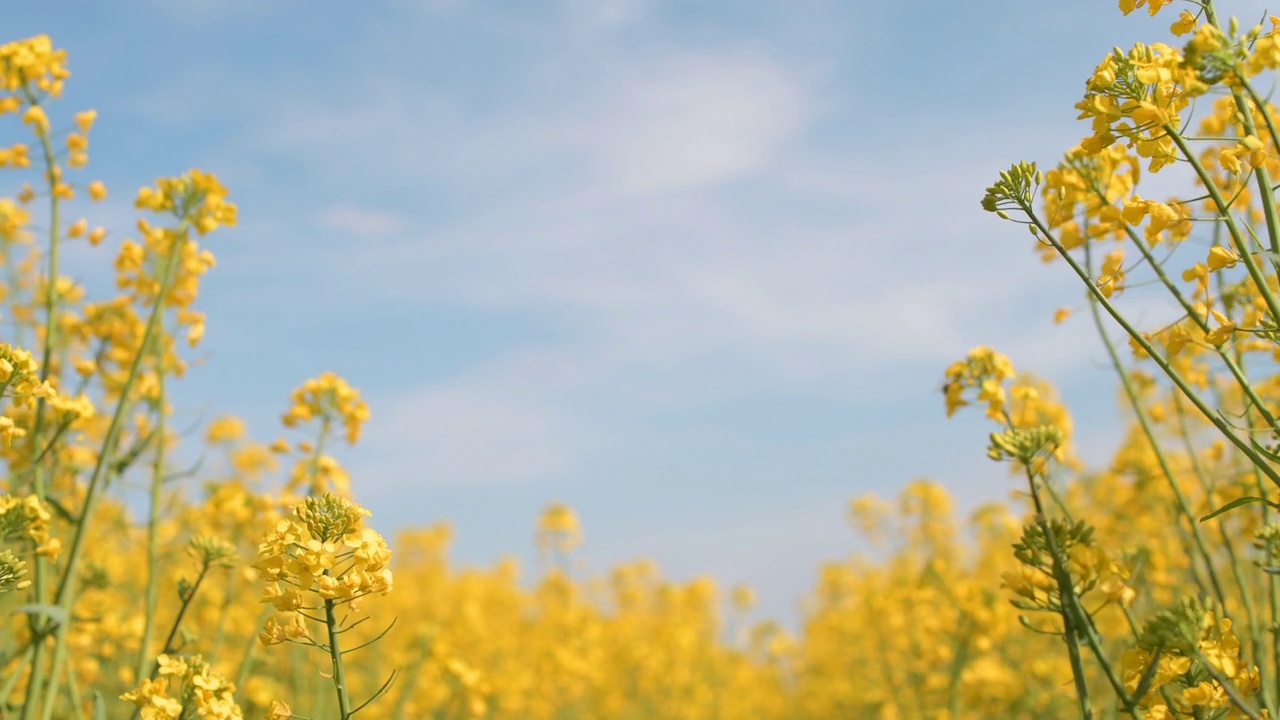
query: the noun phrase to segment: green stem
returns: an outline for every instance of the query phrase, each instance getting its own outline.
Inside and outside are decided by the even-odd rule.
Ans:
[[[1208,333],[1211,329],[1207,320],[1209,313],[1207,303],[1203,317],[1186,298],[1132,227],[1126,224],[1124,228],[1126,234],[1139,251],[1158,279],[1187,315],[1202,332]],[[1280,435],[1280,423],[1256,394],[1244,372],[1222,347],[1214,349],[1245,395],[1258,406],[1258,412],[1273,430]],[[1223,199],[1202,165],[1193,157],[1189,156],[1189,160],[1211,192],[1233,237],[1238,237],[1239,233],[1230,214],[1229,203]],[[1124,322],[1120,325],[1150,354],[1168,375],[1171,371],[1148,347],[1148,343]],[[1252,268],[1251,275],[1256,281],[1260,274],[1252,257],[1247,251],[1242,251],[1242,260],[1246,266]],[[1096,297],[1106,300],[1093,282],[1091,274],[1081,277]],[[1096,178],[1091,178],[1093,191],[1103,202],[1109,202],[1104,191],[1097,183]],[[1175,133],[1174,139],[1188,155],[1190,151]],[[1065,256],[1065,252],[1057,242],[1050,237],[1050,242]],[[1032,217],[1037,226],[1045,230],[1043,223]],[[1067,258],[1068,263],[1078,270],[1073,258]],[[1102,304],[1111,312],[1109,301]],[[1031,217],[1030,208],[1024,208]],[[1280,483],[1274,476],[1272,481]]]
[[[1219,217],[1224,223],[1243,264],[1274,319],[1280,320],[1280,303],[1270,289],[1268,279],[1254,259],[1252,249],[1241,233],[1233,217],[1229,203],[1224,198],[1208,172],[1183,139],[1171,125],[1166,125],[1164,129],[1192,166],[1218,209]],[[1218,353],[1225,365],[1232,374],[1240,388],[1256,407],[1259,414],[1276,433],[1280,435],[1280,424],[1261,398],[1257,396],[1249,380],[1221,346]],[[1207,330],[1207,321],[1201,327]]]
[[[391,720],[403,720],[409,702],[416,686],[414,680],[420,676],[421,670],[430,654],[430,645],[428,642],[416,657],[408,669],[407,675],[411,680],[406,681],[400,691],[391,715]]]
[[[86,720],[81,696],[73,665],[70,656],[65,656],[64,664],[62,669],[66,676],[67,680],[69,698],[75,713],[77,720]]]
[[[325,618],[328,637],[327,647],[331,659],[334,684],[339,708],[339,720],[349,720],[351,711],[348,689],[346,683],[345,670],[339,643],[339,628],[335,613],[336,603],[331,599],[325,599]]]
[[[260,643],[256,634],[251,633],[244,648],[236,675],[235,684],[238,692],[243,689],[252,669],[254,652]],[[269,603],[260,614],[256,627],[261,627],[275,610]]]
[[[27,665],[34,651],[34,644],[28,644],[18,662],[0,686],[0,707],[7,705],[19,680],[22,676]]]
[[[49,189],[50,217],[49,238],[49,260],[44,300],[46,315],[46,323],[40,368],[41,380],[47,380],[57,334],[57,281],[59,270],[61,219],[61,200],[56,191],[56,182],[53,171],[56,166],[56,158],[48,132],[38,131],[47,182]],[[31,669],[26,696],[21,715],[22,720],[30,720],[35,711],[33,698],[45,681],[45,670],[40,650],[51,629],[49,620],[39,620],[33,613],[30,617],[30,628],[36,649],[31,656]],[[33,579],[34,600],[38,604],[47,604],[50,567],[46,557],[38,555],[34,558]],[[45,398],[38,398],[30,441],[34,456],[42,437],[47,404]],[[32,470],[32,491],[43,502],[47,496],[47,486],[42,464],[37,464]],[[23,86],[22,90],[29,104],[39,105],[29,87]]]
[[[1089,307],[1096,329],[1114,369],[1119,378],[1130,406],[1166,480],[1175,498],[1179,514],[1189,523],[1195,548],[1203,560],[1215,595],[1220,605],[1225,605],[1225,595],[1199,524],[1191,510],[1189,502],[1181,488],[1161,446],[1130,377],[1125,369],[1113,342],[1107,333],[1097,303],[1091,300]],[[1091,256],[1090,248],[1086,246],[1086,270],[1092,270],[1089,264]]]
[[[315,447],[309,459],[307,471],[312,486],[308,489],[307,495],[320,495],[324,492],[316,492],[318,488],[319,462],[327,446],[332,426],[332,418],[327,413],[321,417],[321,423]]]
[[[154,661],[150,652],[159,601],[160,557],[159,536],[161,515],[162,493],[165,471],[165,435],[166,425],[164,372],[163,374],[164,349],[161,342],[151,343],[154,366],[161,370],[158,374],[158,397],[155,402],[156,412],[156,425],[153,431],[157,443],[152,465],[147,534],[147,581],[145,593],[145,610],[143,631],[139,649],[136,677],[143,678],[148,665]]]
[[[1268,233],[1268,248],[1273,252],[1280,252],[1280,220],[1277,216],[1276,203],[1273,187],[1268,168],[1264,162],[1254,169],[1256,183]],[[1233,97],[1241,117],[1241,121],[1247,134],[1257,138],[1258,129],[1247,100],[1238,89],[1233,92]],[[1265,112],[1265,102],[1260,102],[1253,89],[1244,78],[1241,78],[1246,89],[1263,114],[1274,141],[1276,129],[1269,113]],[[1266,287],[1263,292],[1270,294],[1270,288]],[[1277,268],[1276,262],[1273,258],[1272,267]]]
[[[1204,670],[1221,686],[1232,702],[1249,720],[1262,720],[1261,717],[1243,697],[1240,693],[1239,689],[1230,679],[1214,668],[1200,650],[1194,648],[1194,655]]]
[[[1242,573],[1240,559],[1233,542],[1227,531],[1227,518],[1219,518],[1218,527],[1220,544],[1224,548],[1233,578],[1239,591],[1241,602],[1245,611],[1246,621],[1251,630],[1256,627],[1256,614],[1252,599],[1251,587]],[[1179,398],[1175,394],[1173,400],[1175,415],[1179,422],[1179,431],[1184,443],[1192,469],[1199,480],[1206,497],[1210,496],[1213,490],[1193,445],[1186,422],[1186,413]],[[1255,634],[1252,652],[1254,657],[1258,657],[1260,650],[1260,640]],[[1219,604],[1226,610],[1225,598],[1219,597]]]
[[[130,404],[129,397],[140,370],[147,346],[157,334],[163,312],[165,297],[171,286],[178,267],[182,244],[185,240],[188,221],[183,219],[165,261],[159,290],[153,304],[140,345],[131,362],[129,373],[123,386],[86,491],[81,515],[82,519],[74,535],[67,554],[66,567],[55,597],[55,604],[69,616],[78,591],[76,576],[80,559],[88,533],[87,529],[101,496],[111,458],[117,446],[125,412]],[[57,626],[54,649],[54,667],[67,652],[69,622]],[[56,676],[46,692],[42,715],[42,720],[51,720],[57,685]],[[41,665],[39,661],[43,643],[38,643],[33,660],[33,675]],[[29,684],[27,703],[33,704],[36,690]]]
[[[1067,647],[1079,709],[1083,720],[1092,720],[1093,715],[1088,686],[1079,645],[1079,637],[1084,630],[1078,626],[1079,619],[1075,611],[1075,594],[1065,561],[1044,509],[1034,473],[1027,466],[1026,473],[1036,516],[1036,521],[1042,528],[1053,564],[1053,575],[1058,587],[1061,604],[1060,612],[1063,622],[1063,637]]]
[[[178,612],[172,624],[161,651],[158,655],[167,655],[173,653],[176,649],[174,642],[180,629],[183,620],[210,568],[209,563],[202,563],[201,569],[195,581],[181,601]],[[149,666],[144,665],[145,672],[139,672],[139,679],[143,678],[154,679],[159,667],[159,663],[156,658],[151,658]],[[132,717],[136,720],[140,715],[141,706],[134,708]]]
[[[1218,415],[1151,344],[1115,307],[1102,293],[1091,277],[1034,212],[1033,208],[1028,204],[1021,207],[1039,230],[1041,236],[1045,238],[1086,285],[1094,299],[1103,307],[1112,318],[1161,369],[1200,411],[1219,431],[1228,440],[1261,469],[1273,483],[1280,487],[1280,474],[1273,468]]]
[[[222,604],[220,609],[218,622],[210,648],[208,657],[215,661],[220,657],[221,649],[226,640],[227,622],[231,608],[234,603],[235,597],[234,591],[237,579],[233,573],[227,573]]]

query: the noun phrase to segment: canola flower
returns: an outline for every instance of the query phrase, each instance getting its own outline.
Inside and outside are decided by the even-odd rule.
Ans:
[[[1081,280],[1083,301],[1052,312],[1057,324],[1092,320],[1117,378],[1126,426],[1109,464],[1089,469],[1078,459],[1076,422],[1052,385],[1015,368],[1016,359],[982,345],[943,370],[942,413],[990,422],[986,454],[1016,477],[1011,498],[960,517],[942,484],[919,479],[894,498],[855,497],[847,515],[869,552],[818,567],[798,628],[752,618],[753,588],[722,588],[708,577],[673,582],[648,560],[623,563],[595,577],[576,569],[586,523],[569,506],[552,502],[532,524],[534,545],[552,561],[531,574],[510,559],[480,568],[453,565],[448,524],[404,530],[388,542],[356,499],[362,488],[338,460],[341,445],[355,445],[371,412],[355,387],[333,371],[311,377],[286,398],[281,430],[305,437],[260,441],[235,415],[213,418],[203,434],[210,462],[194,474],[179,465],[181,434],[172,422],[171,386],[188,374],[185,353],[202,341],[207,320],[197,303],[222,228],[235,226],[238,209],[215,174],[196,169],[146,185],[136,196],[136,236],[92,224],[81,207],[109,197],[104,183],[86,176],[95,111],[61,112],[56,105],[70,76],[66,53],[44,36],[0,44],[0,111],[18,137],[0,143],[0,171],[14,191],[0,200],[0,317],[13,334],[0,339],[0,600],[9,631],[0,635],[0,718],[421,718],[477,720],[943,718],[1268,718],[1280,707],[1280,246],[1274,178],[1280,171],[1277,111],[1258,88],[1280,65],[1280,17],[1244,28],[1206,0],[1179,9],[1166,41],[1114,50],[1086,76],[1078,111],[1089,132],[1052,170],[1019,161],[986,191],[983,207],[1029,228],[1041,257]],[[109,256],[115,295],[97,299],[59,271],[59,255],[75,241]],[[1143,173],[1184,173],[1189,193],[1159,200],[1139,194]],[[1168,0],[1119,0],[1119,10],[1169,20]],[[1160,292],[1173,310],[1155,319],[1127,304]],[[142,507],[124,501],[125,485],[147,489]]]
[[[1259,76],[1280,68],[1280,16],[1246,29],[1207,0],[1181,13],[1168,32],[1186,40],[1115,48],[1095,69],[1076,108],[1093,130],[1050,171],[1024,161],[1003,172],[982,198],[983,208],[1028,227],[1047,262],[1062,262],[1086,287],[1085,302],[1117,376],[1132,423],[1111,469],[1097,478],[1054,482],[1064,469],[1046,461],[1070,430],[1050,417],[1035,428],[1007,426],[992,435],[992,458],[1013,460],[1024,468],[1034,515],[1015,551],[1022,567],[1005,581],[1023,608],[1048,611],[1070,666],[1078,715],[1092,718],[1107,704],[1132,717],[1271,717],[1280,704],[1277,583],[1266,570],[1275,554],[1273,511],[1277,471],[1275,398],[1280,278],[1280,224],[1274,191],[1278,146],[1276,110],[1258,90]],[[1129,530],[1103,540],[1124,497],[1146,506],[1161,496],[1167,504],[1164,534],[1139,543]],[[1182,174],[1191,189],[1187,196],[1156,200],[1138,192],[1144,171]],[[1157,321],[1141,323],[1128,300],[1136,286],[1164,295],[1176,309]],[[1124,624],[1107,630],[1098,617],[1110,603],[1123,609]],[[1088,596],[1103,589],[1109,602],[1095,607]],[[1168,3],[1147,3],[1153,17]],[[1121,2],[1126,15],[1143,4]],[[1193,107],[1204,108],[1192,128]],[[1149,527],[1143,513],[1133,523]],[[961,401],[969,384],[954,391]]]

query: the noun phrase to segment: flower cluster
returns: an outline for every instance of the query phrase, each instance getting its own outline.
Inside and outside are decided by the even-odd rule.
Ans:
[[[228,192],[215,175],[191,168],[184,176],[159,179],[155,186],[140,188],[135,203],[135,207],[158,213],[165,213],[190,223],[203,236],[221,226],[235,226],[237,217],[237,207],[226,200]]]
[[[369,409],[357,390],[334,372],[326,372],[317,377],[309,379],[292,393],[291,405],[281,419],[285,427],[294,427],[315,420],[319,421],[316,443],[305,441],[298,443],[297,448],[304,454],[296,460],[291,470],[287,490],[292,493],[305,486],[309,495],[318,495],[333,491],[344,493],[350,488],[350,478],[336,458],[325,451],[337,423],[343,426],[347,443],[353,445],[358,441],[362,425],[370,417]],[[280,452],[288,452],[290,448],[284,440],[279,440],[272,448]]]
[[[993,420],[1002,421],[1006,416],[1006,394],[1002,383],[1015,375],[1013,365],[1007,357],[987,347],[977,347],[970,351],[964,360],[954,363],[946,369],[944,389],[947,417],[951,416],[960,408],[969,405],[964,393],[971,389],[978,389],[977,399],[987,404],[986,414]]]
[[[354,445],[358,440],[362,426],[370,417],[369,407],[361,398],[359,392],[334,372],[325,372],[317,377],[309,379],[292,393],[292,404],[283,417],[283,422],[287,428],[318,418],[323,422],[340,422],[345,428],[347,443]]]
[[[1150,717],[1202,716],[1205,712],[1232,718],[1242,717],[1239,707],[1233,704],[1231,693],[1238,698],[1255,695],[1260,689],[1259,668],[1243,663],[1241,644],[1233,629],[1235,623],[1194,599],[1186,599],[1173,607],[1157,614],[1145,626],[1137,644],[1123,654],[1121,665],[1125,686],[1130,692],[1141,693],[1140,705]]]
[[[194,720],[243,720],[243,712],[235,700],[236,687],[214,671],[209,663],[200,655],[188,658],[172,655],[161,655],[158,659],[158,678],[143,680],[137,689],[120,695],[120,699],[133,703],[139,710],[143,720],[174,720],[190,718]]]
[[[539,519],[536,536],[537,546],[545,551],[549,550],[562,555],[571,551],[582,542],[582,530],[578,517],[568,505],[557,503],[546,508]]]
[[[977,390],[974,399],[984,404],[987,417],[1004,426],[1004,431],[993,435],[990,456],[998,460],[1008,456],[1019,460],[1025,454],[1014,449],[1014,445],[1025,445],[1036,437],[1041,437],[1028,457],[1043,447],[1056,460],[1074,467],[1078,464],[1070,444],[1074,428],[1071,417],[1053,389],[1044,382],[1027,375],[1015,376],[1013,365],[1007,357],[987,347],[976,347],[965,358],[950,365],[945,372],[944,391],[947,417],[969,404],[968,391]]]
[[[380,533],[362,523],[368,511],[353,502],[331,494],[308,498],[294,509],[293,516],[282,520],[263,539],[258,548],[258,559],[254,566],[268,583],[264,589],[263,602],[270,602],[280,612],[287,613],[316,608],[309,598],[313,595],[323,600],[350,604],[354,610],[361,599],[370,594],[387,594],[392,589],[392,573],[388,565],[392,553]],[[281,642],[289,637],[278,621],[269,625],[263,642]],[[296,616],[288,622],[298,623]]]
[[[1082,141],[1080,146],[1086,154],[1094,155],[1108,148],[1123,137],[1140,158],[1150,158],[1148,169],[1154,173],[1176,161],[1177,151],[1170,132],[1180,127],[1181,115],[1193,98],[1206,92],[1208,88],[1195,69],[1186,63],[1182,52],[1163,43],[1149,45],[1138,43],[1127,54],[1116,49],[1098,65],[1088,83],[1085,98],[1075,106],[1080,112],[1079,119],[1091,119],[1093,134]]]
[[[45,34],[0,45],[0,88],[10,93],[26,89],[34,89],[54,97],[60,97],[64,82],[71,74],[66,65],[66,51],[54,48],[51,38]],[[0,105],[7,108],[7,103]]]

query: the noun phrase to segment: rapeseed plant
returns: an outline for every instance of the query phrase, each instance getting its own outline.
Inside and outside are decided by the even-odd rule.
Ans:
[[[109,188],[85,175],[96,112],[80,110],[65,121],[55,107],[69,74],[66,54],[43,36],[0,45],[0,115],[12,115],[23,137],[0,147],[0,171],[31,176],[0,202],[0,310],[12,335],[0,339],[0,452],[8,473],[0,487],[0,603],[9,619],[0,640],[0,718],[416,718],[496,720],[819,718],[1266,718],[1280,712],[1280,224],[1273,179],[1280,174],[1278,114],[1256,86],[1280,65],[1280,17],[1250,29],[1220,18],[1211,0],[1197,0],[1168,28],[1178,40],[1113,50],[1088,76],[1078,109],[1091,132],[1051,170],[1019,161],[986,191],[984,208],[1029,227],[1043,260],[1062,264],[1087,290],[1083,301],[1118,380],[1127,426],[1109,465],[1089,470],[1078,460],[1074,420],[1054,389],[993,348],[979,347],[943,371],[946,415],[976,405],[994,425],[985,451],[1018,478],[1015,495],[959,519],[943,486],[916,480],[894,500],[865,496],[851,502],[848,519],[876,552],[821,566],[795,633],[770,621],[749,624],[752,588],[721,589],[708,577],[673,583],[643,559],[590,578],[573,559],[585,535],[573,508],[552,503],[534,525],[534,543],[550,561],[532,578],[509,558],[486,568],[457,569],[448,559],[452,533],[447,524],[409,530],[387,543],[357,500],[361,488],[334,456],[335,443],[356,444],[371,411],[355,388],[333,372],[307,379],[290,397],[280,423],[304,438],[257,441],[234,415],[212,419],[203,439],[219,466],[186,483],[169,399],[205,329],[198,288],[216,261],[205,243],[238,218],[229,192],[213,174],[194,169],[140,189],[136,239],[122,238],[79,215],[80,204],[102,201]],[[111,253],[116,294],[98,301],[58,270],[61,251],[76,241]],[[1138,194],[1142,173],[1181,171],[1194,189],[1188,197],[1158,200]],[[1169,300],[1170,316],[1144,324],[1126,302],[1157,292]],[[1120,0],[1120,9],[1169,18],[1168,0]],[[129,481],[149,488],[141,507],[130,507],[118,490]],[[1075,308],[1059,308],[1054,321],[1071,322]]]
[[[1264,571],[1274,553],[1273,487],[1280,484],[1274,441],[1280,436],[1275,398],[1280,278],[1280,226],[1272,178],[1278,173],[1276,110],[1256,89],[1257,76],[1279,68],[1277,19],[1243,30],[1236,19],[1222,20],[1213,0],[1202,0],[1180,14],[1169,32],[1186,38],[1181,48],[1162,42],[1113,49],[1093,71],[1077,109],[1093,130],[1050,171],[1019,161],[986,191],[983,208],[1028,227],[1047,262],[1063,262],[1084,285],[1090,314],[1118,379],[1132,424],[1110,470],[1068,483],[1051,478],[1065,469],[1053,456],[1071,428],[1049,418],[1036,428],[1019,428],[998,413],[987,413],[1006,427],[992,436],[992,458],[1012,460],[1025,472],[1033,514],[1015,554],[1022,567],[1005,580],[1023,609],[1055,611],[1061,619],[1052,629],[1068,657],[1078,713],[1086,718],[1119,711],[1135,717],[1270,717],[1280,701],[1280,604],[1275,576]],[[1147,173],[1182,171],[1197,189],[1191,197],[1156,200],[1138,193],[1144,164]],[[1156,324],[1141,325],[1125,300],[1137,287],[1164,294],[1175,310]],[[1102,572],[1113,574],[1106,604],[1088,600]],[[973,386],[958,375],[947,406],[950,413]],[[1120,608],[1125,622],[1105,624],[1099,614],[1110,605]],[[1119,330],[1131,355],[1126,359],[1111,334]],[[1190,124],[1197,103],[1206,107],[1196,130]],[[1119,507],[1141,508],[1118,523]],[[1120,9],[1127,14],[1143,4],[1125,1]],[[1153,17],[1168,3],[1146,4]],[[1157,518],[1145,509],[1164,505]]]

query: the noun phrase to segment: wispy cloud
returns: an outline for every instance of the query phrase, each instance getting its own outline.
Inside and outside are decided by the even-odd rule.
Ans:
[[[640,21],[647,15],[654,3],[653,0],[560,0],[560,4],[572,19],[571,22],[580,23],[592,28],[615,30]]]
[[[583,454],[592,450],[591,432],[570,418],[563,417],[554,406],[534,405],[529,397],[482,386],[449,386],[399,394],[380,409],[369,426],[370,439],[367,450],[377,458],[373,471],[364,473],[369,485],[400,488],[464,484],[487,486],[553,480],[572,471]]]
[[[353,235],[373,235],[378,236],[387,235],[403,229],[406,223],[402,215],[397,212],[378,210],[344,204],[331,207],[322,211],[319,217],[320,223],[325,227]]]
[[[594,100],[591,110],[575,122],[557,123],[568,141],[582,142],[600,166],[594,172],[622,192],[653,193],[725,182],[757,170],[772,159],[802,129],[807,109],[806,90],[796,78],[779,62],[757,54],[728,54],[678,57],[625,71],[610,80],[615,89]]]

